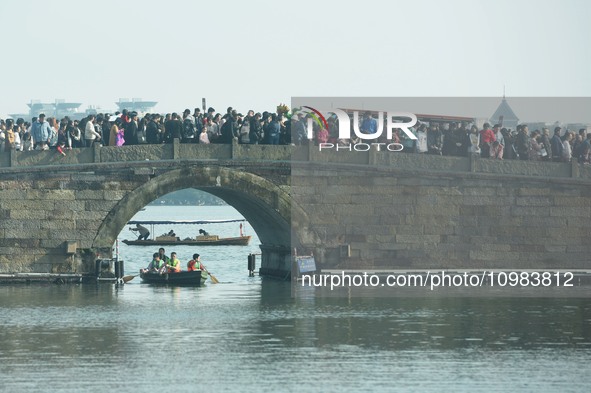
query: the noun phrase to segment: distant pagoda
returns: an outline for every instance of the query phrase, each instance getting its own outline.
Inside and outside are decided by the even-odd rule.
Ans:
[[[519,118],[517,117],[505,98],[505,95],[503,95],[502,101],[494,113],[490,118],[491,124],[501,124],[505,128],[515,130],[519,122]]]

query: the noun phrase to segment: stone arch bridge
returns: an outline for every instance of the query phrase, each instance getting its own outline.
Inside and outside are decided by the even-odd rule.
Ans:
[[[314,253],[321,268],[398,269],[471,268],[587,268],[589,264],[591,223],[591,169],[580,164],[496,161],[463,157],[443,157],[376,151],[317,151],[316,147],[225,145],[184,145],[176,142],[169,145],[151,145],[73,149],[64,157],[50,151],[10,152],[0,154],[0,272],[91,273],[96,253],[109,258],[116,237],[133,215],[151,201],[170,192],[187,188],[201,189],[221,198],[244,215],[259,236],[262,251],[261,274],[285,277],[290,272],[292,252]]]

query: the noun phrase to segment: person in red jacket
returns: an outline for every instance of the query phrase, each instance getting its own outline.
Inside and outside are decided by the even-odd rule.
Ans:
[[[201,263],[199,254],[193,254],[193,260],[189,261],[187,265],[188,271],[191,271],[204,270],[204,266]]]
[[[480,139],[481,157],[486,158],[490,158],[490,150],[492,143],[496,141],[496,137],[494,133],[490,127],[490,123],[485,123],[482,130],[480,132]]]

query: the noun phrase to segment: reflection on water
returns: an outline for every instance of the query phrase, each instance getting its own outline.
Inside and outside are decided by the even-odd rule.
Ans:
[[[222,283],[198,288],[153,287],[141,283],[139,277],[119,288],[110,284],[92,285],[0,285],[0,391],[17,392],[143,391],[148,392],[238,391],[273,392],[293,390],[322,392],[333,391],[504,391],[587,391],[591,378],[588,365],[591,360],[591,302],[586,298],[499,298],[473,297],[355,298],[315,297],[313,291],[292,298],[290,283],[248,276],[242,248],[219,250],[209,249],[204,252]],[[122,250],[130,255],[140,251]]]
[[[396,299],[291,297],[289,283],[244,276],[242,281],[196,288],[153,287],[141,284],[116,287],[109,284],[77,286],[1,286],[0,356],[3,360],[0,383],[8,391],[68,391],[120,389],[124,391],[195,391],[195,383],[203,383],[203,372],[220,391],[280,391],[306,383],[305,391],[358,390],[384,391],[418,389],[422,391],[469,390],[586,391],[589,382],[588,363],[591,358],[591,305],[587,299],[439,298],[408,298]],[[477,385],[482,381],[494,381],[495,385]]]

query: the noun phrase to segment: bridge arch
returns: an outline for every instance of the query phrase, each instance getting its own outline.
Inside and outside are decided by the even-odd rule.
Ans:
[[[187,166],[183,168],[170,170],[153,177],[125,195],[106,216],[99,228],[93,243],[93,249],[102,250],[102,254],[109,253],[118,235],[132,217],[142,208],[156,199],[171,192],[189,188],[202,190],[220,198],[233,207],[244,216],[259,237],[263,254],[263,267],[268,266],[271,274],[273,270],[284,272],[288,265],[291,247],[300,243],[296,237],[292,238],[292,203],[287,186],[279,186],[272,182],[255,174],[241,170],[217,166]],[[298,221],[306,220],[306,215],[302,210],[297,213]]]
[[[258,235],[262,243],[289,246],[291,241],[290,228],[291,206],[288,193],[275,184],[252,173],[220,167],[188,167],[168,171],[152,178],[123,197],[104,219],[93,242],[93,248],[111,247],[120,232],[131,218],[141,209],[154,200],[171,192],[189,188],[193,188],[205,191],[222,199],[242,214],[249,222]]]

